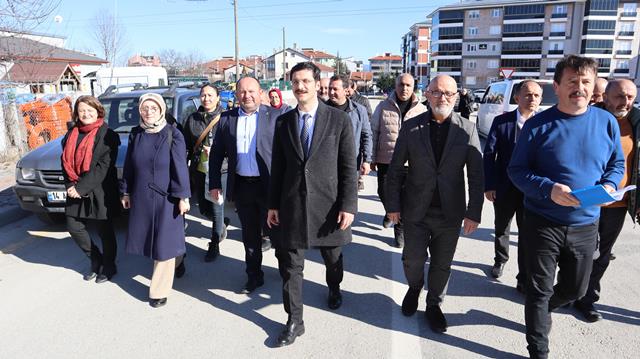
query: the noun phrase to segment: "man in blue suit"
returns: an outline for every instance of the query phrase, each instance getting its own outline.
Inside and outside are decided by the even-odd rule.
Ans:
[[[507,174],[507,168],[513,151],[524,122],[533,116],[537,111],[542,98],[542,87],[533,80],[525,80],[520,83],[515,96],[518,106],[516,110],[497,116],[493,122],[486,141],[484,151],[485,196],[489,201],[493,202],[495,215],[495,252],[494,265],[491,272],[493,277],[498,278],[502,275],[505,264],[509,258],[509,246],[510,226],[514,213],[520,233],[522,227],[523,203],[523,194],[513,184]],[[525,266],[522,241],[518,241],[518,260],[517,291],[524,292]]]

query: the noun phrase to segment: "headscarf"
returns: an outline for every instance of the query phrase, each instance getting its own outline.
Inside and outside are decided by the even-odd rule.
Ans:
[[[62,160],[62,165],[71,182],[77,183],[81,174],[89,171],[93,155],[95,140],[98,130],[104,123],[103,118],[99,118],[92,124],[84,125],[79,119],[76,125],[70,131],[68,135],[63,149]],[[82,140],[77,144],[78,137],[80,132],[86,133]]]
[[[272,107],[276,109],[280,109],[282,106],[284,102],[283,103],[283,98],[280,90],[276,88],[272,88],[274,89],[269,90],[268,95],[269,93],[269,98],[272,92],[273,92],[277,93],[278,97],[279,97],[280,101],[279,105],[275,106],[272,105]]]
[[[160,110],[159,117],[157,121],[153,124],[149,124],[145,123],[142,117],[142,114],[140,114],[140,127],[144,129],[148,133],[157,133],[163,129],[167,123],[165,116],[166,109],[166,105],[163,99],[159,94],[153,93],[148,93],[141,96],[139,100],[139,111],[142,112],[142,106],[145,101],[149,100],[155,102],[159,106]]]

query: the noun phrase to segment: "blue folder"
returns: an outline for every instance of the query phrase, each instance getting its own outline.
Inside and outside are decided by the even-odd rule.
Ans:
[[[572,191],[571,194],[575,196],[580,202],[580,208],[603,204],[604,203],[616,201],[616,199],[610,195],[602,185],[596,185]]]

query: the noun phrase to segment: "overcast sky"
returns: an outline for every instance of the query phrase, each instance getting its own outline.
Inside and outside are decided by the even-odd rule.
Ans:
[[[385,52],[400,53],[401,38],[415,22],[426,21],[426,16],[437,7],[455,2],[451,0],[440,1],[410,0],[390,1],[376,0],[238,0],[240,57],[254,54],[266,56],[272,54],[273,50],[282,46],[282,27],[286,28],[286,43],[289,48],[295,43],[300,47],[312,47],[345,57],[353,56],[366,62],[368,58]],[[137,53],[152,54],[162,49],[171,48],[183,52],[198,51],[206,59],[234,55],[233,6],[231,0],[135,0],[84,1],[76,0],[62,0],[50,20],[40,26],[37,31],[66,37],[68,48],[100,54],[99,48],[92,35],[92,20],[98,12],[112,12],[125,29],[127,36],[126,55]],[[56,15],[62,18],[61,22],[53,21]]]

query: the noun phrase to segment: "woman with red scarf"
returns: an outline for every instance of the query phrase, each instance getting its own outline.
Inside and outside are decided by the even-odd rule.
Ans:
[[[95,278],[97,283],[107,282],[117,273],[115,262],[117,247],[112,220],[119,210],[117,173],[115,167],[120,141],[118,135],[110,129],[104,120],[105,110],[99,101],[91,96],[81,96],[76,101],[73,113],[75,124],[62,140],[63,151],[61,160],[67,196],[65,212],[68,231],[81,250],[90,258],[91,266],[83,278],[88,281]],[[89,223],[95,224],[102,243],[102,252],[93,242],[87,229]]]
[[[281,91],[276,88],[272,88],[274,89],[269,90],[268,94],[271,107],[277,110],[282,114],[288,111],[289,110],[289,106],[285,103],[284,103]]]

